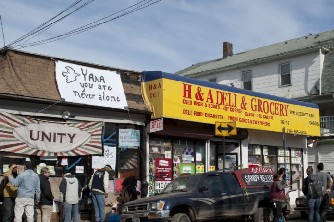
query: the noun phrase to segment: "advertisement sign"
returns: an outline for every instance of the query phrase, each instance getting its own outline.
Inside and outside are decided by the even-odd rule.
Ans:
[[[191,163],[181,163],[180,166],[180,174],[194,174],[195,172],[195,164]]]
[[[56,79],[59,92],[62,98],[67,102],[79,103],[83,104],[113,108],[126,109],[127,105],[127,101],[125,95],[122,82],[119,74],[114,71],[104,70],[74,64],[60,61],[56,61]]]
[[[145,100],[151,106],[153,111],[152,118],[161,118],[165,117],[175,119],[212,124],[216,122],[235,122],[237,128],[243,128],[260,130],[278,132],[282,132],[284,127],[287,134],[320,136],[320,126],[319,109],[317,105],[309,103],[279,97],[267,94],[258,93],[214,83],[206,82],[175,75],[159,72],[144,72],[144,80],[142,85],[142,89]]]
[[[171,181],[172,179],[173,170],[172,159],[168,158],[155,158],[155,181]]]
[[[121,147],[125,147],[129,148],[133,147],[137,148],[140,147],[140,130],[130,129],[119,129],[119,146]]]
[[[15,115],[3,112],[0,112],[0,151],[24,154],[28,155],[47,156],[73,156],[84,155],[101,154],[102,150],[101,138],[102,122],[95,122],[57,123],[38,120]]]
[[[151,120],[149,126],[150,127],[149,130],[150,133],[160,131],[164,130],[163,129],[163,118],[159,118],[161,119]]]
[[[104,152],[103,156],[92,156],[92,168],[95,169],[100,169],[104,167],[104,166],[108,164],[115,170],[116,166],[116,148],[117,147],[113,146],[104,145]]]

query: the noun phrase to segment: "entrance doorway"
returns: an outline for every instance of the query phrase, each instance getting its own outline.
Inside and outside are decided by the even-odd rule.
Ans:
[[[237,168],[238,164],[238,154],[236,153],[225,153],[225,159],[223,153],[218,153],[217,158],[218,166],[218,170],[233,170]],[[224,159],[225,161],[223,161]],[[225,162],[225,164],[223,163]]]

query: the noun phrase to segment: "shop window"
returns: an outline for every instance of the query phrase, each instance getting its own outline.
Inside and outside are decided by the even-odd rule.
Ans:
[[[264,164],[262,165],[270,167],[273,169],[277,169],[277,151],[276,147],[268,146],[263,146],[263,156]]]
[[[172,167],[173,169],[172,150],[172,144],[171,140],[167,139],[159,138],[150,138],[149,151],[149,194],[152,195],[159,192],[172,180],[173,172]]]
[[[116,146],[117,142],[117,126],[116,124],[106,123],[105,124],[103,128],[102,135],[102,140],[103,144],[114,146]]]
[[[216,157],[216,147],[213,142],[212,144],[211,142],[210,147],[210,154],[209,152],[210,158],[210,166],[209,171],[215,171],[216,169],[217,162]]]
[[[118,146],[117,153],[118,167],[119,177],[124,178],[130,176],[134,176],[139,178],[140,174],[139,170],[140,168],[140,158],[141,148],[140,150],[141,144],[141,132],[139,126],[132,125],[120,124],[118,131]]]
[[[205,171],[205,142],[203,141],[196,141],[195,144],[195,150],[196,168],[196,173],[204,173]]]
[[[253,167],[262,166],[262,153],[261,146],[259,145],[251,145],[250,143],[248,150],[248,163],[249,167]]]
[[[301,189],[301,184],[300,182],[303,177],[302,174],[303,170],[302,169],[302,150],[300,149],[291,148],[291,174],[292,188],[290,189]]]
[[[174,167],[174,178],[180,176],[178,175],[187,174],[194,174],[195,172],[195,151],[194,146],[192,141],[186,140],[174,140],[173,143],[173,149],[174,155],[173,153]]]
[[[272,168],[275,172],[281,168],[286,168],[286,178],[287,183],[292,185],[292,189],[301,189],[301,182],[303,177],[302,172],[303,172],[302,168],[303,156],[302,149],[294,148],[288,148],[271,146],[259,145],[250,144],[248,150],[249,158],[248,156],[249,163],[249,167],[256,166],[268,166]]]

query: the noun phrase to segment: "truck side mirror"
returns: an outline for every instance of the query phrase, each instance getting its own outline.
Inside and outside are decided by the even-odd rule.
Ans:
[[[208,187],[206,186],[202,186],[200,187],[199,188],[199,192],[203,192],[208,190]]]

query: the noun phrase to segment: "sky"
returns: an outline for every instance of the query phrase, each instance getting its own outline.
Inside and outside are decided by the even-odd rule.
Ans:
[[[197,63],[222,57],[222,46],[225,41],[232,43],[234,54],[304,36],[310,33],[314,34],[334,29],[334,0],[162,0],[147,7],[121,17],[119,11],[128,12],[131,6],[156,2],[158,0],[81,0],[78,5],[88,4],[42,32],[13,45],[9,45],[55,16],[73,4],[76,0],[0,0],[0,12],[3,32],[0,36],[0,46],[10,46],[23,51],[101,65],[122,69],[141,71],[163,71],[171,74]],[[100,19],[107,16],[112,20],[89,30],[45,44],[31,46],[27,44],[58,36]]]

